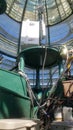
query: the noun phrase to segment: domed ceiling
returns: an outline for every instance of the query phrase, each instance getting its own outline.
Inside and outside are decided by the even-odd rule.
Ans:
[[[7,8],[6,13],[7,14],[15,20],[21,22],[22,20],[22,16],[23,18],[23,20],[30,18],[30,20],[38,20],[38,13],[41,12],[44,14],[46,24],[51,25],[55,24],[62,21],[68,17],[72,14],[73,4],[73,0],[6,0],[7,4]],[[48,20],[48,24],[47,22]]]
[[[11,57],[16,59],[17,56],[20,50],[21,44],[21,35],[22,25],[22,21],[25,21],[29,19],[31,21],[40,21],[42,18],[45,23],[45,26],[48,30],[48,45],[55,46],[57,47],[62,45],[65,44],[67,45],[69,49],[72,49],[73,47],[73,0],[6,0],[6,11],[2,14],[1,12],[0,17],[0,49],[1,55],[9,56],[11,59]],[[41,43],[45,45],[46,43],[44,39]],[[2,1],[3,3],[3,0]],[[9,58],[8,59],[9,61]]]

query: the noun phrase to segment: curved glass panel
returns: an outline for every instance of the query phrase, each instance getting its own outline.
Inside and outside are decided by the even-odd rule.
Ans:
[[[8,56],[0,54],[0,60],[2,55],[2,60],[0,64],[0,68],[8,70],[10,70],[14,67],[16,66],[16,59],[8,57]]]
[[[12,55],[10,56],[16,57],[17,56],[17,52],[19,40],[20,26],[20,24],[15,21],[7,16],[8,15],[2,14],[4,15],[0,15],[0,51],[2,51],[2,52],[7,54],[8,55]]]
[[[56,44],[60,45],[66,43],[68,43],[69,40],[69,42],[72,41],[73,37],[73,16],[72,14],[69,18],[59,24],[49,27],[50,41],[51,45],[55,45]]]
[[[0,67],[4,67],[2,68],[8,67],[5,69],[8,69],[15,65],[16,60],[11,58],[10,57],[16,58],[18,54],[17,55],[19,44],[21,45],[20,41],[21,39],[21,31],[22,21],[24,21],[28,19],[32,21],[39,21],[41,14],[41,16],[44,21],[46,25],[46,29],[48,29],[48,45],[54,46],[58,47],[64,44],[66,44],[69,49],[72,49],[73,47],[73,9],[73,0],[6,0],[7,4],[7,9],[5,13],[1,15],[0,16],[0,53],[4,54],[3,55],[3,61],[1,65],[0,63]],[[29,75],[29,78],[33,81],[32,79],[34,79],[33,85],[35,85],[35,71]],[[46,77],[47,78],[44,83],[46,87],[49,77],[49,70],[47,73],[47,76],[44,76],[44,78]],[[52,76],[54,80],[55,81],[58,76],[58,72],[56,70],[56,73]],[[43,84],[42,79],[42,72],[40,71],[41,86]],[[44,37],[43,40],[40,42],[45,45],[46,43],[46,41]],[[10,56],[8,57],[4,56],[6,55]],[[52,73],[53,75],[53,71],[52,69]],[[23,46],[25,43],[24,41]],[[31,42],[30,43],[31,45]]]
[[[46,23],[46,24],[51,25],[55,24],[62,21],[68,17],[68,16],[72,14],[73,4],[73,0],[68,1],[68,0],[43,0],[39,1],[41,0],[37,1],[39,0],[6,0],[7,4],[7,8],[6,13],[11,17],[17,21],[21,21],[22,20],[23,9],[24,11],[24,17],[23,19],[27,19],[29,18],[31,20],[38,20],[39,16],[38,16],[40,11],[41,12],[44,14],[44,19]]]
[[[35,14],[34,10],[37,2],[37,0],[30,0],[32,1],[28,0],[6,0],[7,2],[7,8],[6,13],[11,17],[17,21],[21,21],[22,19],[23,10],[25,10],[24,15],[25,19],[29,18],[29,17],[33,19],[35,18]]]

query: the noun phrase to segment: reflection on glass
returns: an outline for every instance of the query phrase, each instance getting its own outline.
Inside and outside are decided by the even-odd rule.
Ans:
[[[42,0],[41,2],[43,7],[43,14],[44,12],[45,20],[46,24],[52,25],[57,23],[60,22],[68,17],[72,12],[72,8],[73,0],[67,1],[69,0],[48,0],[50,1],[46,0]],[[25,6],[24,16],[24,20],[28,19],[29,17],[30,19],[31,20],[38,20],[38,9],[40,6],[39,2],[37,1],[39,0],[33,0],[27,1],[27,2],[26,4],[26,0],[7,0],[7,9],[6,13],[11,17],[17,21],[21,21],[23,10]],[[48,20],[48,24],[47,22]]]

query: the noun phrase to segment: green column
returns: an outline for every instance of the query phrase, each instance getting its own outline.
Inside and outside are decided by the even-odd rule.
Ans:
[[[36,71],[36,85],[39,89],[40,83],[40,79],[39,72],[39,68],[37,68]]]
[[[19,70],[24,71],[25,64],[24,61],[24,57],[22,56],[20,57],[19,66]]]

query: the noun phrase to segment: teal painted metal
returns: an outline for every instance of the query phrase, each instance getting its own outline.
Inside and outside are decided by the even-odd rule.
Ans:
[[[36,47],[32,47],[25,49],[19,55],[18,60],[19,58],[18,69],[18,73],[13,72],[5,70],[0,69],[0,118],[24,118],[24,117],[28,118],[37,117],[37,112],[36,115],[34,114],[37,109],[38,112],[38,108],[39,106],[36,102],[36,100],[38,101],[42,100],[43,102],[43,92],[41,88],[38,86],[40,86],[40,82],[39,73],[40,69],[43,67],[43,63],[45,55],[45,50],[46,52],[46,58],[44,68],[48,68],[53,67],[60,64],[58,63],[61,63],[61,59],[62,60],[59,52],[58,49],[54,48],[51,48],[42,46],[38,46]],[[34,90],[33,89],[35,96],[36,94],[37,99],[34,98],[34,97],[31,91],[31,88],[29,88],[28,80],[25,74],[23,72],[25,71],[24,67],[27,66],[28,66],[34,69],[35,68],[37,72],[36,79],[36,84],[38,87],[36,88],[39,88],[37,92]],[[49,96],[52,92],[55,91],[53,87],[53,91],[51,88]],[[46,95],[47,97],[47,93],[46,91]]]
[[[26,82],[22,76],[21,76],[17,73],[15,73],[13,72],[0,69],[0,88],[3,88],[15,93],[19,95],[25,97],[23,96],[27,96],[26,86]]]
[[[23,73],[25,65],[24,61],[24,57],[22,56],[21,55],[19,62],[19,71],[20,69]]]
[[[40,70],[43,66],[43,63],[45,55],[46,52],[46,57],[45,66],[43,67],[48,68],[49,68],[59,65],[60,62],[61,64],[62,58],[60,55],[60,53],[58,49],[57,48],[53,48],[46,46],[48,47],[42,46],[35,46],[37,47],[32,47],[24,49],[19,55],[19,60],[20,58],[20,57],[24,57],[25,65],[31,68],[35,69],[39,68]]]
[[[31,107],[31,100],[28,95],[27,92],[27,86],[26,81],[23,77],[16,73],[0,69],[0,118],[16,118],[25,117],[32,118],[30,117],[34,114],[31,114],[32,112],[33,107]]]
[[[22,97],[18,95],[16,95],[16,94],[11,92],[4,89],[5,90],[1,89],[0,90],[0,118],[23,118],[28,117],[29,118],[30,117],[31,119],[31,110],[30,105],[31,107],[31,103],[30,99],[24,96],[25,97]]]

